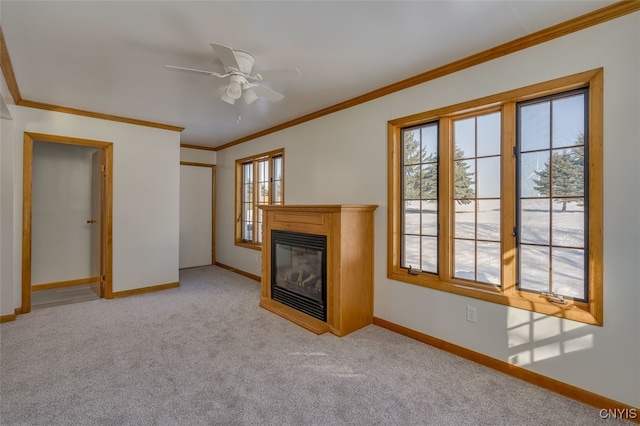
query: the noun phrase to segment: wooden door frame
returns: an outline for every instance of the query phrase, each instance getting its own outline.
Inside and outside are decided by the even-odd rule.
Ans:
[[[216,165],[214,164],[194,162],[181,161],[180,165],[200,167],[206,167],[211,168],[212,174],[212,194],[211,217],[212,224],[211,233],[211,264],[214,265],[216,264],[215,247],[215,233],[216,193]]]
[[[101,153],[101,158],[104,169],[101,186],[104,190],[101,202],[101,224],[102,228],[100,246],[101,256],[104,260],[103,269],[101,275],[105,298],[113,298],[112,281],[112,261],[113,257],[112,242],[112,228],[113,222],[112,218],[113,196],[113,143],[93,140],[28,132],[24,132],[23,171],[23,199],[22,222],[22,299],[20,313],[24,314],[31,311],[31,298],[32,284],[31,279],[32,257],[32,223],[33,193],[32,189],[33,183],[33,147],[34,141],[52,143],[68,144],[98,148]]]

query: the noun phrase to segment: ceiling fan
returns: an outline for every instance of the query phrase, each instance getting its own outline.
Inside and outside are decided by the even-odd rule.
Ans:
[[[233,104],[242,97],[247,104],[251,104],[261,96],[273,102],[282,100],[285,96],[257,82],[272,80],[297,80],[301,78],[301,72],[296,68],[269,70],[252,73],[252,69],[255,63],[255,59],[251,54],[222,45],[211,43],[211,46],[223,65],[225,70],[224,74],[216,72],[166,65],[167,68],[210,75],[219,78],[229,78],[229,82],[220,88],[221,92],[220,98],[229,104]]]

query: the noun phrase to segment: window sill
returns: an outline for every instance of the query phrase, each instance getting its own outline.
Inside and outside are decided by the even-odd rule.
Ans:
[[[255,250],[260,251],[262,250],[262,246],[261,244],[253,243],[245,241],[236,241],[235,244],[237,246],[251,249]]]
[[[513,289],[511,294],[507,294],[499,289],[491,286],[486,287],[472,284],[464,284],[458,281],[452,282],[441,281],[438,277],[422,274],[416,276],[410,275],[403,269],[388,273],[387,278],[428,288],[504,305],[542,314],[571,320],[598,326],[603,326],[602,311],[592,304],[567,300],[567,304],[563,305],[548,301],[547,298],[538,294],[520,291]]]

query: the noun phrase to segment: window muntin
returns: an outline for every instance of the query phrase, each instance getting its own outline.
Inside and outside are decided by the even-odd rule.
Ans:
[[[582,89],[545,98],[519,103],[517,107],[518,137],[518,171],[520,176],[518,190],[519,288],[523,290],[548,293],[583,301],[588,300],[588,260],[586,248],[588,244],[587,225],[588,210],[585,194],[587,179],[585,172],[585,160],[588,154],[588,139],[585,126],[588,108],[587,89]]]
[[[259,249],[263,239],[262,230],[262,210],[257,206],[268,204],[284,204],[284,150],[279,150],[236,161],[237,179],[237,193],[236,208],[240,211],[236,228],[236,244]]]
[[[511,91],[390,121],[389,126],[389,198],[388,278],[537,312],[602,326],[602,276],[602,136],[603,76],[601,68]],[[426,234],[414,225],[423,219],[410,222],[406,216],[415,212],[418,197],[405,200],[405,165],[427,164],[422,160],[410,162],[405,160],[404,137],[409,131],[417,141],[419,135],[414,131],[426,126],[438,129],[437,168],[437,210],[435,224],[437,243],[429,245],[430,255],[423,244]],[[528,191],[521,177],[531,174],[545,157],[545,149],[553,170],[553,154],[563,154],[566,158],[583,156],[583,188],[581,192],[569,186],[552,187],[549,197],[540,197],[536,190]],[[490,213],[493,217],[470,221],[471,227],[459,220],[461,207],[455,200],[472,200],[474,212]],[[476,257],[476,248],[485,249],[485,242],[500,245],[498,265],[488,264],[485,259]],[[576,264],[578,257],[585,260],[582,270],[583,296],[576,292],[577,287],[566,275],[581,277],[565,267]],[[571,199],[566,210],[585,218],[584,222],[576,221],[569,227],[557,216],[562,213],[563,199]],[[527,221],[537,220],[529,214],[547,211],[548,220],[535,224],[550,232],[525,232]],[[487,146],[492,132],[486,132],[482,116],[499,121],[499,141]],[[454,162],[464,171],[473,173],[473,183],[456,187]],[[581,119],[584,135],[583,143],[561,141],[560,137],[574,132]],[[519,124],[517,118],[524,106],[531,108],[526,112],[539,121]],[[585,109],[572,112],[576,90],[582,90]],[[456,154],[456,135],[466,130],[473,129],[473,137],[460,139],[458,144],[466,153]],[[456,244],[458,248],[458,266],[473,270],[474,278],[456,272]],[[529,277],[524,286],[520,281],[520,261],[530,265],[525,272]],[[494,167],[499,169],[499,186],[486,181]],[[500,283],[486,278],[488,265],[494,277],[500,269]],[[540,104],[551,100],[556,104],[545,114]],[[464,256],[473,251],[472,262],[462,258],[465,243]],[[544,147],[539,135],[550,134]],[[527,244],[528,251],[520,254],[522,242]],[[425,258],[434,262],[426,267],[422,265]],[[496,163],[482,164],[485,158]],[[547,294],[562,295],[563,299]],[[533,152],[541,158],[533,158]]]

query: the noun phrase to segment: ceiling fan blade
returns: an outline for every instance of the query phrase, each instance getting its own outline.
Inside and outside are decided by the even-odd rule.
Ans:
[[[238,71],[240,67],[235,56],[233,49],[226,46],[213,43],[209,43],[227,71],[231,69]]]
[[[257,95],[264,97],[273,102],[276,102],[284,98],[285,96],[267,87],[257,84],[251,84],[251,86],[255,91]]]
[[[265,81],[269,80],[273,81],[278,80],[297,80],[301,79],[301,75],[300,71],[296,68],[290,68],[288,69],[266,70],[257,72],[250,76],[251,79],[259,81]]]
[[[216,72],[201,70],[194,69],[182,67],[167,65],[165,65],[165,67],[181,71],[185,71],[202,74],[206,74],[217,77],[222,78],[229,76],[229,74],[221,74]]]

